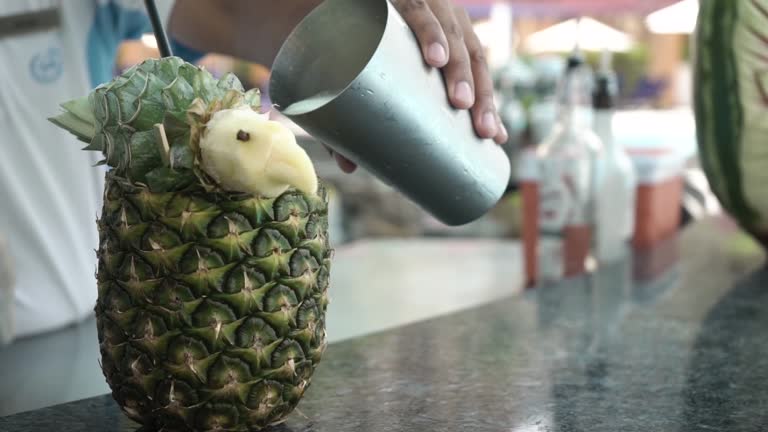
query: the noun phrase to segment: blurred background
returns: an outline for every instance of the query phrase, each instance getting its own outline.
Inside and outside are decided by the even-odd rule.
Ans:
[[[609,52],[617,85],[613,130],[615,145],[626,151],[640,180],[635,238],[636,260],[631,264],[635,288],[645,299],[663,291],[678,277],[675,265],[679,252],[675,236],[687,222],[721,213],[698,163],[695,126],[691,104],[693,33],[698,9],[698,0],[455,0],[467,9],[485,49],[494,78],[497,105],[511,138],[503,145],[514,169],[507,192],[495,208],[479,220],[461,227],[446,227],[363,169],[344,175],[321,144],[274,110],[271,116],[290,125],[314,161],[319,175],[331,188],[331,241],[337,250],[333,278],[334,301],[327,325],[331,343],[521,293],[526,286],[523,251],[526,170],[523,156],[541,144],[557,124],[560,105],[557,96],[566,69],[567,59],[577,45],[594,71]],[[0,362],[46,372],[33,382],[11,368],[0,369],[0,415],[104,393],[108,390],[98,369],[95,324],[89,321],[61,332],[18,341],[0,354]],[[247,88],[261,88],[263,103],[268,104],[269,67],[211,53],[199,62],[217,77],[233,71]],[[150,57],[160,57],[153,35],[122,44],[115,67],[115,74]],[[381,307],[395,297],[398,307]],[[622,287],[624,282],[611,280],[608,285]],[[57,350],[57,359],[50,359],[51,346]],[[674,178],[671,193],[664,184]]]
[[[591,65],[596,68],[603,51],[610,50],[619,88],[614,132],[617,142],[629,152],[647,154],[647,149],[663,148],[667,156],[685,164],[686,185],[694,190],[680,200],[681,221],[711,210],[712,202],[706,195],[706,187],[695,163],[695,132],[691,108],[691,33],[694,29],[698,7],[697,0],[650,0],[639,2],[628,0],[457,0],[457,4],[465,6],[484,45],[495,79],[497,103],[511,137],[505,147],[514,167],[521,150],[539,143],[550,131],[557,115],[556,90],[564,70],[566,56],[578,45]],[[473,236],[514,239],[520,235],[521,200],[518,195],[518,173],[513,174],[508,194],[490,214],[475,223],[457,228],[443,226],[404,198],[362,170],[352,175],[341,174],[322,147],[300,129],[295,128],[300,140],[316,163],[321,177],[334,188],[335,245],[370,237]],[[235,72],[246,86],[262,88],[265,104],[270,71],[267,67],[211,53],[199,62],[216,75]],[[139,41],[125,43],[119,53],[116,72],[158,54],[153,35],[146,35]]]

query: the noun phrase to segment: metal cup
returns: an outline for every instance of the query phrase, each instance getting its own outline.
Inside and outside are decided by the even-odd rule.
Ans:
[[[313,136],[391,185],[446,225],[461,225],[479,218],[497,203],[508,185],[511,164],[502,148],[491,141],[477,137],[468,111],[454,109],[449,102],[441,72],[425,64],[415,35],[388,0],[326,0],[308,15],[290,35],[280,50],[274,63],[270,83],[270,98],[281,112]]]

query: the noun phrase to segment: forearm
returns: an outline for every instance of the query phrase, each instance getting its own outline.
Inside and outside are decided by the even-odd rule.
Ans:
[[[179,41],[199,51],[225,54],[270,66],[283,42],[298,23],[315,7],[323,0],[205,0],[176,0],[169,22],[169,32]]]

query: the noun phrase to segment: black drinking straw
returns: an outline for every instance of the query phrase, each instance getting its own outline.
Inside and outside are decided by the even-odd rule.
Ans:
[[[150,19],[161,57],[169,57],[173,55],[163,24],[159,16],[156,5],[154,0],[145,0],[146,9]]]

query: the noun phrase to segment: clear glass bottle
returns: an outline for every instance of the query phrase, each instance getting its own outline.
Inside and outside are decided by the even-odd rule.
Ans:
[[[589,270],[594,262],[592,250],[595,219],[596,161],[600,156],[602,144],[592,129],[593,118],[591,97],[593,80],[591,71],[577,52],[571,55],[558,94],[559,109],[557,122],[548,136],[539,146],[537,151],[539,182],[538,187],[539,203],[538,216],[538,283],[547,282],[583,273]]]
[[[594,122],[594,129],[603,144],[603,151],[598,161],[597,176],[596,227],[597,227],[595,247],[597,262],[604,263],[620,260],[626,255],[634,231],[635,219],[637,177],[632,163],[624,148],[614,142],[613,121],[616,98],[618,92],[615,75],[611,69],[609,53],[604,53],[601,67],[596,75],[595,86],[593,94]]]

